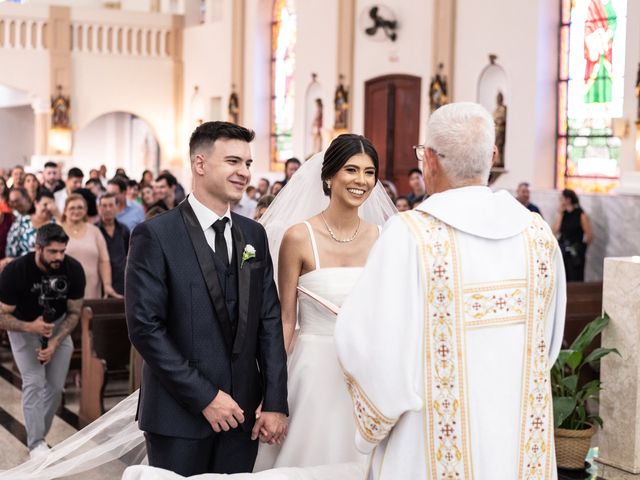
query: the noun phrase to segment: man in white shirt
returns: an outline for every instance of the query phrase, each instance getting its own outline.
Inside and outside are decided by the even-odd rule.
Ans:
[[[65,203],[68,196],[76,190],[82,187],[82,182],[84,175],[81,169],[72,166],[68,173],[67,179],[65,182],[65,188],[54,193],[55,202],[58,210],[61,214],[64,212]]]

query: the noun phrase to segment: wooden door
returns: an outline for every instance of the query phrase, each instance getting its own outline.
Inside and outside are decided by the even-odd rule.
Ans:
[[[368,80],[365,84],[365,136],[372,141],[378,153],[380,162],[380,178],[391,180],[397,186],[399,193],[409,193],[408,171],[418,166],[412,146],[421,143],[419,138],[420,120],[421,78],[409,75],[387,75]]]

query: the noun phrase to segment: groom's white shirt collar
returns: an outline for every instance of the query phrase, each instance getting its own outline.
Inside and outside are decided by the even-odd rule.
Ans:
[[[188,197],[188,201],[191,206],[202,229],[204,231],[212,227],[213,223],[220,219],[225,217],[229,219],[228,223],[229,227],[232,227],[232,220],[229,206],[226,212],[222,217],[217,214],[201,203],[192,192]]]
[[[531,213],[507,191],[503,190],[496,192],[485,186],[471,186],[447,190],[430,196],[415,209],[428,213],[456,229],[480,237],[490,239],[502,239],[514,236],[522,232],[531,221]]]

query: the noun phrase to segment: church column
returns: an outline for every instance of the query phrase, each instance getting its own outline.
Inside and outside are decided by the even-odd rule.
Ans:
[[[183,104],[184,74],[183,55],[183,34],[184,22],[182,16],[178,15],[174,15],[170,39],[170,52],[173,62],[173,85],[174,93],[173,97],[175,122],[174,125],[174,132],[173,147],[170,152],[161,153],[161,169],[164,162],[169,162],[169,166],[174,168],[176,172],[181,171],[184,141],[182,137],[183,133],[183,117],[184,119]]]
[[[59,85],[63,95],[72,97],[71,102],[72,109],[77,109],[74,97],[73,99],[71,85],[72,72],[71,49],[71,11],[69,7],[53,6],[49,6],[49,27],[47,31],[47,41],[49,54],[50,70],[50,92],[57,93]],[[38,120],[36,120],[36,144],[44,145],[46,149],[45,153],[54,154],[47,141],[38,140],[38,136],[41,132],[38,129]],[[46,128],[48,135],[49,123],[49,118],[41,128]],[[73,113],[71,116],[71,127],[73,130]]]
[[[244,22],[245,14],[245,0],[234,0],[232,4],[232,15],[231,19],[232,25],[231,66],[231,87],[235,88],[235,91],[239,99],[238,123],[242,124],[244,117],[243,113],[245,104],[243,92],[244,80],[245,36]]]
[[[350,131],[353,127],[353,82],[354,76],[353,74],[354,60],[356,0],[340,0],[338,3],[338,26],[337,31],[338,35],[337,50],[337,72],[344,77],[344,85],[348,88],[350,95],[349,101],[351,104],[348,113],[347,125]],[[336,77],[335,82],[337,87],[338,81]]]
[[[434,76],[439,70],[439,64],[443,66],[441,73],[447,78],[447,95],[449,102],[453,101],[453,94],[452,90],[453,82],[454,53],[455,41],[455,26],[456,4],[456,0],[435,0],[434,8],[433,31],[433,37],[432,72]]]
[[[603,389],[600,393],[600,413],[604,426],[598,435],[599,452],[597,460],[600,476],[609,480],[626,479],[640,479],[640,425],[637,420],[640,416],[640,351],[638,347],[640,342],[640,268],[640,257],[629,258],[606,258],[604,264],[603,287],[603,309],[612,318],[609,325],[602,334],[602,348],[617,348],[621,355],[608,355],[602,359],[600,373]]]
[[[51,109],[49,99],[37,99],[32,101],[31,106],[34,113],[34,155],[38,157],[48,154],[48,138],[50,117]]]

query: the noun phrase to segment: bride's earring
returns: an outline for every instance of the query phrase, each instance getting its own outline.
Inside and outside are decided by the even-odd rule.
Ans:
[[[327,188],[330,189],[331,189],[331,181],[329,180],[326,181],[327,185]]]

